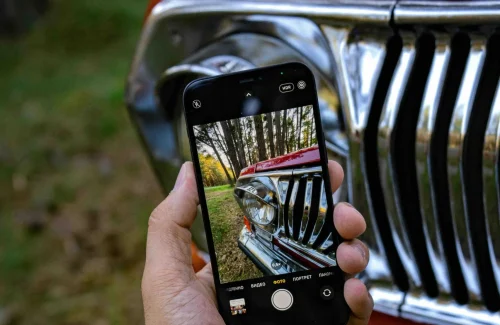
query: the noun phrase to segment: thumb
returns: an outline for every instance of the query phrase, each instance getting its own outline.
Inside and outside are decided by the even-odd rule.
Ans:
[[[179,284],[181,286],[193,279],[195,275],[192,267],[191,250],[191,234],[189,229],[193,222],[197,212],[198,198],[196,183],[192,163],[187,162],[182,166],[173,190],[163,202],[154,210],[149,219],[146,253],[145,278],[147,277],[169,285]]]

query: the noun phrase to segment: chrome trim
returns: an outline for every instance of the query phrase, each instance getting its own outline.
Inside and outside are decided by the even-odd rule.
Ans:
[[[267,247],[260,242],[255,236],[244,227],[243,227],[238,240],[240,244],[244,246],[252,255],[252,257],[257,259],[268,271],[275,275],[287,274],[291,272],[303,271],[304,269],[298,265],[292,262],[290,258],[284,258],[282,254],[280,254],[272,249]],[[272,267],[272,262],[279,259],[283,266],[277,270]]]
[[[282,208],[281,207],[283,206],[286,199],[286,194],[287,196],[290,181],[289,180],[285,178],[279,182],[278,188],[279,190],[279,201],[278,218],[278,222],[277,227],[283,230],[286,225],[285,226],[284,216],[284,212]]]
[[[335,256],[335,253],[328,256],[319,252],[312,250],[308,246],[300,244],[293,240],[289,238],[280,238],[280,240],[288,245],[292,248],[301,253],[302,256],[310,260],[317,265],[317,262],[312,260],[309,256],[313,256],[316,260],[317,259],[330,266],[336,266],[337,264]]]
[[[500,80],[497,85],[496,92],[493,102],[485,134],[485,140],[483,148],[483,186],[484,204],[486,216],[488,238],[490,250],[489,254],[492,261],[493,268],[498,288],[500,288],[500,191],[500,175],[499,170],[500,162],[499,158],[500,150]]]
[[[216,1],[205,1],[203,4],[203,13],[207,15],[224,15],[231,14],[260,15],[270,15],[307,17],[316,20],[334,20],[341,23],[365,23],[386,25],[390,19],[391,8],[396,2],[391,0],[366,1],[346,0],[342,1],[328,0],[317,1],[313,0],[308,2],[308,4],[301,4],[295,1],[283,1],[279,2],[265,1],[242,1],[234,2],[230,0],[220,0]],[[180,19],[185,19],[192,16],[196,17],[199,13],[199,2],[195,0],[176,0],[172,1],[159,3],[154,9],[151,16],[146,23],[150,24],[151,19],[164,19],[170,16]]]
[[[477,271],[474,262],[474,255],[470,238],[468,223],[464,203],[464,194],[461,171],[462,167],[462,160],[463,140],[467,129],[468,121],[485,58],[486,40],[482,38],[474,37],[471,41],[471,48],[458,95],[449,131],[448,148],[448,179],[449,183],[453,222],[457,240],[457,250],[467,286],[471,294],[477,298],[480,296],[480,288],[478,280],[480,275]]]
[[[420,205],[426,241],[430,258],[440,289],[447,293],[451,293],[451,288],[445,256],[440,233],[447,230],[441,229],[436,210],[434,188],[431,175],[432,169],[430,158],[431,144],[432,133],[435,127],[435,123],[449,62],[451,53],[451,38],[447,35],[436,35],[436,46],[432,64],[427,81],[420,110],[419,119],[417,123],[417,136],[416,151],[417,176],[420,199]]]
[[[499,324],[500,316],[499,312],[494,313],[483,310],[477,310],[481,307],[472,305],[465,306],[459,305],[448,299],[443,299],[437,300],[419,296],[418,298],[411,296],[407,296],[404,303],[401,307],[401,315],[406,318],[412,319],[422,323],[437,324],[472,325],[495,325]]]
[[[383,108],[379,124],[378,138],[379,156],[380,175],[383,186],[385,203],[395,245],[412,284],[417,287],[421,287],[421,283],[420,275],[414,262],[415,260],[403,218],[401,210],[394,177],[394,169],[392,165],[391,146],[392,132],[394,128],[397,115],[400,109],[401,100],[406,86],[415,57],[416,52],[415,45],[415,36],[408,34],[403,37],[403,47]]]
[[[316,241],[325,222],[327,207],[328,206],[327,201],[325,185],[325,181],[322,181],[321,185],[320,204],[318,212],[318,216],[309,241],[314,243]]]
[[[382,313],[391,315],[395,317],[400,317],[399,311],[405,300],[405,293],[400,291],[393,290],[390,286],[386,287],[382,285],[377,286],[370,287],[370,293],[375,302],[374,310]]]
[[[299,186],[299,182],[298,179],[294,179],[294,182],[290,199],[288,207],[288,233],[289,233],[291,237],[293,233],[293,213],[295,202],[297,198],[297,194]]]
[[[397,24],[424,24],[449,25],[498,24],[500,15],[500,1],[495,0],[491,1],[431,1],[399,0],[394,10],[394,22]]]
[[[301,241],[305,238],[304,237],[310,216],[311,202],[312,198],[313,186],[313,180],[312,178],[308,178],[307,180],[305,192],[304,207],[301,220],[300,227],[299,236],[298,240]]]
[[[289,176],[306,174],[313,173],[321,173],[322,171],[322,167],[320,166],[314,166],[312,167],[301,168],[293,169],[288,169],[273,171],[255,172],[257,173],[243,175],[238,178],[238,180],[246,179],[250,178],[254,178],[258,176],[261,177],[272,177]]]

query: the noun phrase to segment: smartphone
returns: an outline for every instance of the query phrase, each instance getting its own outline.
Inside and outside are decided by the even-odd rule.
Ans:
[[[333,201],[314,76],[308,67],[300,63],[286,64],[195,80],[186,87],[184,94],[185,116],[212,265],[219,310],[228,325],[326,324],[347,324],[350,312],[343,295],[344,275],[337,265],[335,253],[341,239],[333,225]]]

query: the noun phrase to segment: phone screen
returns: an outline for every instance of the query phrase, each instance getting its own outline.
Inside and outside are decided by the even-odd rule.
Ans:
[[[299,64],[288,64],[283,66],[255,70],[196,82],[188,87],[185,94],[186,117],[202,207],[212,261],[220,311],[227,324],[333,324],[345,324],[348,318],[348,310],[343,297],[343,276],[336,262],[335,252],[340,240],[333,226],[333,205],[322,131],[313,76],[307,68]]]

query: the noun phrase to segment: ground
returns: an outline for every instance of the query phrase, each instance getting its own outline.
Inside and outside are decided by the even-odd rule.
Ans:
[[[262,277],[262,273],[241,250],[238,246],[237,240],[244,225],[243,218],[243,214],[233,195],[233,189],[229,186],[220,186],[205,189],[211,227],[218,264],[220,279],[222,283]]]
[[[52,0],[50,11],[24,36],[15,40],[5,38],[0,41],[0,325],[76,324],[144,324],[140,288],[144,258],[147,221],[150,212],[163,196],[147,162],[124,107],[124,84],[142,24],[146,1],[126,0]]]

